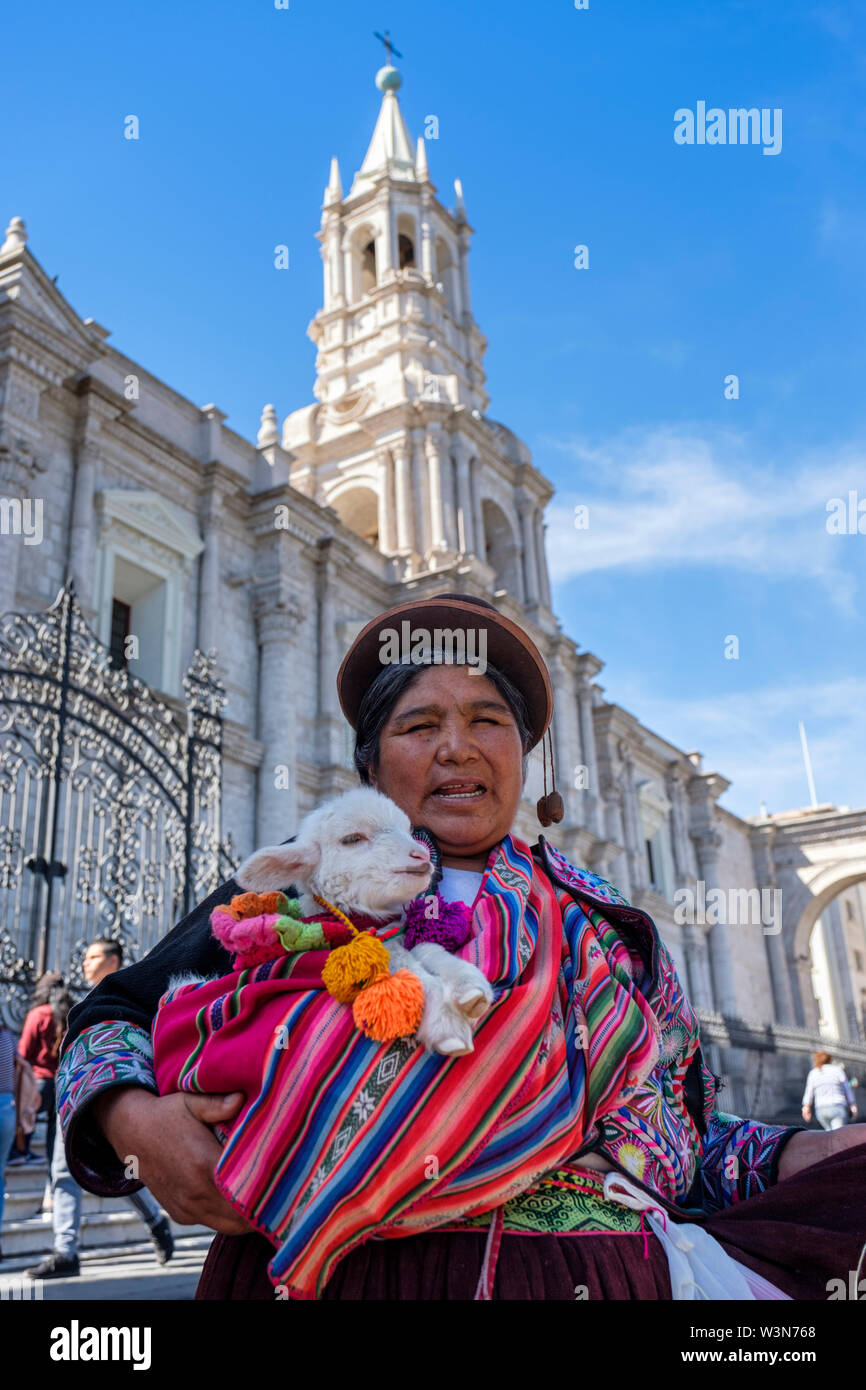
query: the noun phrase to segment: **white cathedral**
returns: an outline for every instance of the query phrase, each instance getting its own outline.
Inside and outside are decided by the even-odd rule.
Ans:
[[[280,419],[266,404],[255,444],[233,432],[216,404],[196,405],[109,344],[110,331],[73,310],[29,249],[24,221],[13,216],[0,255],[0,614],[44,611],[70,574],[86,617],[105,645],[121,653],[131,633],[137,640],[130,669],[168,708],[181,709],[181,680],[194,652],[214,649],[228,696],[224,727],[222,822],[240,853],[289,834],[313,804],[354,783],[351,733],[338,706],[334,677],[348,644],[369,618],[401,600],[457,589],[488,598],[528,631],[548,662],[555,692],[553,754],[566,817],[546,834],[571,860],[607,877],[656,921],[700,1015],[709,1064],[726,1079],[725,1108],[766,1119],[796,1117],[811,1050],[825,1045],[866,1085],[866,814],[828,805],[745,820],[718,805],[728,781],[605,696],[597,681],[603,662],[564,632],[554,613],[546,561],[544,511],[554,491],[519,438],[488,415],[483,335],[473,317],[469,274],[470,226],[459,181],[453,210],[436,196],[423,137],[413,146],[398,102],[399,74],[389,62],[376,76],[382,106],[365,156],[346,193],[334,158],[322,208],[323,304],[307,331],[317,347],[314,401]],[[535,752],[515,832],[534,843],[541,748]],[[778,902],[778,920],[729,909]],[[729,906],[714,915],[696,910],[715,891]],[[21,522],[42,506],[39,539]],[[696,908],[684,917],[675,905],[685,897]]]

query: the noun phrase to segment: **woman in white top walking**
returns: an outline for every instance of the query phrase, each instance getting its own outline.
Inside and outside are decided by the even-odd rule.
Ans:
[[[818,1051],[813,1054],[813,1067],[809,1072],[802,1102],[803,1119],[811,1121],[813,1104],[817,1121],[824,1130],[834,1130],[842,1127],[858,1114],[853,1091],[844,1069],[841,1065],[834,1064],[830,1053]]]

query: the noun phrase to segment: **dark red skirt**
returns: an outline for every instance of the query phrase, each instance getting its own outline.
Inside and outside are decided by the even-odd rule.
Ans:
[[[808,1168],[754,1198],[706,1218],[701,1224],[731,1255],[796,1300],[827,1300],[839,1279],[848,1290],[866,1244],[866,1145],[860,1145]],[[504,1232],[495,1274],[493,1300],[671,1300],[666,1254],[653,1234],[530,1235]],[[340,1263],[321,1295],[326,1300],[473,1300],[485,1252],[486,1230],[426,1234],[399,1239],[371,1240],[351,1251]],[[274,1249],[263,1236],[215,1236],[196,1291],[196,1300],[274,1300],[276,1294],[266,1271]],[[866,1256],[860,1275],[866,1277]]]

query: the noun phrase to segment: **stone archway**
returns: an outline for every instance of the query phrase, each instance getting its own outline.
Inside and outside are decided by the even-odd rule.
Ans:
[[[858,882],[866,881],[866,810],[850,811],[823,806],[753,821],[752,845],[759,884],[781,890],[782,932],[767,938],[778,1021],[817,1031],[818,1016],[811,986],[809,939],[815,923],[836,896]]]
[[[857,860],[845,859],[823,866],[812,875],[798,876],[797,886],[791,893],[792,901],[788,909],[783,891],[783,936],[791,942],[791,957],[792,983],[795,988],[795,1007],[799,993],[806,1026],[818,1028],[817,1008],[812,994],[810,968],[810,938],[815,924],[838,895],[858,883],[866,881],[866,853]]]

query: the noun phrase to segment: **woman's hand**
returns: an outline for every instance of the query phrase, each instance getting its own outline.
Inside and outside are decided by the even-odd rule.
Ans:
[[[208,1126],[230,1121],[243,1106],[243,1093],[237,1092],[221,1095],[195,1095],[179,1093],[158,1097],[138,1086],[112,1088],[93,1101],[95,1119],[123,1165],[135,1158],[138,1176],[174,1221],[181,1225],[202,1224],[227,1235],[248,1233],[253,1228],[235,1212],[215,1186],[212,1175],[221,1153],[221,1145]]]
[[[811,1121],[812,1115],[811,1106],[804,1105],[801,1112],[803,1117],[804,1121],[809,1122]]]
[[[780,1156],[778,1168],[778,1180],[782,1181],[802,1170],[832,1155],[866,1143],[866,1126],[847,1126],[833,1131],[802,1131],[794,1134],[786,1143]]]

